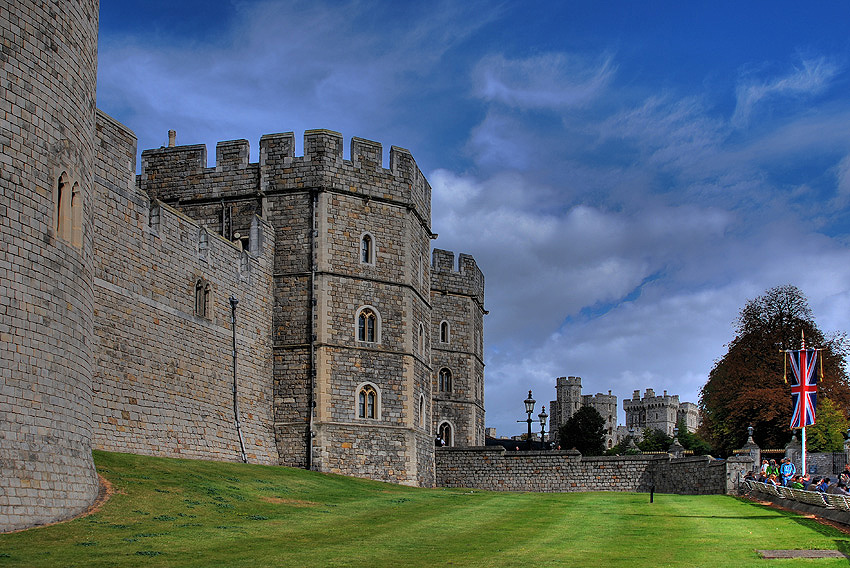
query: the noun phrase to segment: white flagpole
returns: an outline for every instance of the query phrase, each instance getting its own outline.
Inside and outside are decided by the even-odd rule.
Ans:
[[[805,425],[802,429],[802,470],[801,475],[805,475],[807,471],[806,466],[806,429]]]

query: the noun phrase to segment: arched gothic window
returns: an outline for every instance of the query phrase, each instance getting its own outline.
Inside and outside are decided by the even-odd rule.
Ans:
[[[444,422],[440,424],[438,431],[438,435],[443,442],[444,442],[445,446],[453,446],[452,427],[448,422]]]
[[[208,282],[201,278],[196,281],[195,290],[195,314],[200,317],[208,318],[209,302],[210,300],[211,286]]]
[[[424,324],[420,323],[418,327],[418,350],[420,355],[424,356],[425,350],[425,331]]]
[[[425,413],[426,415],[426,403],[424,395],[420,394],[419,407],[419,425],[421,428],[425,428],[426,420]]]
[[[378,392],[375,386],[371,384],[366,384],[359,388],[357,396],[357,414],[358,418],[371,419],[379,419],[379,397]]]
[[[202,228],[199,232],[198,239],[198,248],[199,258],[205,260],[208,258],[209,244],[209,238],[208,234],[206,230]]]
[[[357,340],[365,342],[376,343],[380,342],[380,335],[379,320],[377,312],[373,309],[368,307],[364,307],[358,312],[357,321],[357,330],[356,334]]]
[[[364,264],[375,264],[375,244],[373,236],[367,233],[366,233],[361,236],[360,247],[360,261]]]
[[[452,392],[452,375],[450,370],[446,368],[442,368],[439,372],[438,379],[438,390],[441,392]]]
[[[73,246],[80,248],[82,245],[82,197],[78,183],[74,183],[71,194],[70,208],[71,212],[71,236],[70,241]]]
[[[443,343],[450,343],[450,332],[449,323],[446,321],[442,321],[440,325],[440,341]]]
[[[62,172],[57,183],[55,208],[56,214],[56,236],[61,239],[67,242],[71,240],[71,194],[70,183],[66,172]]]

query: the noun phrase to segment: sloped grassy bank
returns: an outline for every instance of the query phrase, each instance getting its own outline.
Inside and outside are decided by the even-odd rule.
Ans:
[[[99,472],[112,483],[115,493],[99,511],[76,521],[0,536],[0,566],[160,567],[371,566],[723,566],[764,566],[755,549],[826,549],[850,551],[850,537],[814,521],[725,496],[656,495],[651,505],[646,494],[608,493],[538,494],[491,493],[461,490],[424,490],[286,468],[174,459],[95,452]],[[845,559],[814,560],[819,567],[848,565]]]

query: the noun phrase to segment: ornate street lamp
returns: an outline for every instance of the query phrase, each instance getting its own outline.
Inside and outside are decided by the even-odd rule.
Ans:
[[[538,416],[541,426],[541,443],[545,442],[545,428],[548,415],[545,410],[545,405],[544,405],[541,412]],[[550,432],[551,435],[551,429]]]
[[[524,400],[525,408],[526,412],[528,416],[526,420],[519,420],[516,422],[527,422],[528,427],[527,436],[527,450],[531,450],[532,422],[533,424],[532,415],[534,410],[534,406],[536,402],[532,397],[532,391],[529,389],[528,398]]]
[[[633,451],[637,453],[638,449],[634,441],[635,430],[633,426],[629,428],[629,443],[626,451]]]

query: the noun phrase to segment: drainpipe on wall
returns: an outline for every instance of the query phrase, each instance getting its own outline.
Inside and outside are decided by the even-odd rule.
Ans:
[[[241,430],[237,391],[237,359],[236,336],[236,308],[238,301],[232,294],[229,299],[231,307],[232,341],[233,371],[232,392],[233,390],[233,407],[237,434],[239,439],[241,456],[243,463],[247,463],[247,459],[244,442]]]
[[[316,331],[317,301],[314,289],[316,278],[316,250],[318,230],[317,223],[318,190],[312,190],[311,195],[310,264],[310,270],[309,301],[311,309],[308,329],[310,345],[309,377],[308,388],[308,425],[306,435],[306,469],[312,469],[313,459],[314,415],[316,405],[315,398],[316,364],[315,343],[317,338]]]
[[[226,208],[223,197],[221,200],[221,222],[220,233],[223,238],[228,238],[228,233],[226,229]]]

